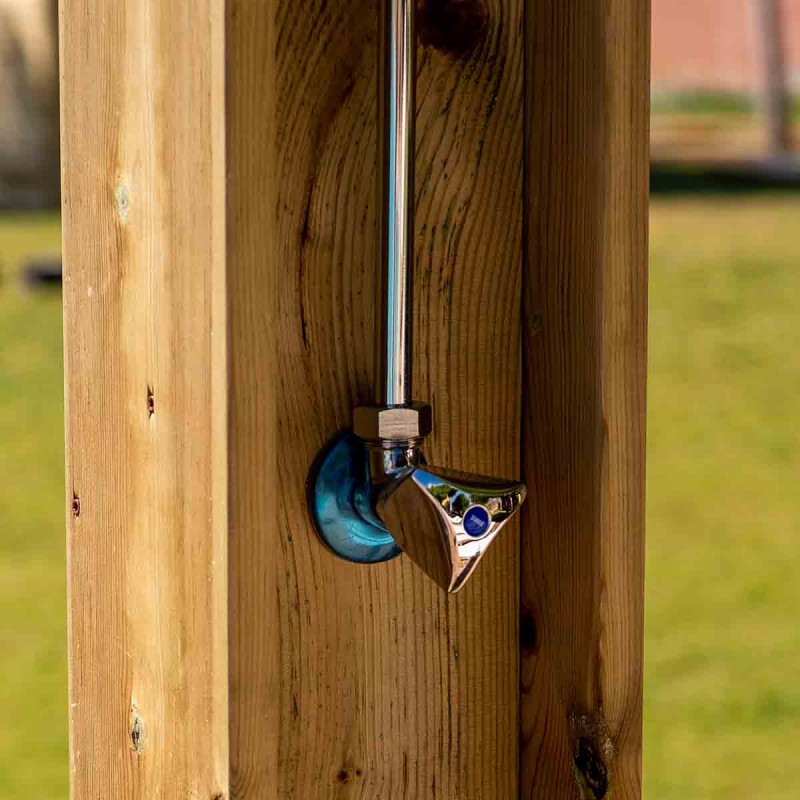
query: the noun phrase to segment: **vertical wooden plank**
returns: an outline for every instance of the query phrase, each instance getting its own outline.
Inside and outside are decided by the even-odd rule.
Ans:
[[[222,0],[199,0],[191,4],[141,0],[69,0],[60,5],[68,504],[71,782],[73,798],[224,798],[228,796],[227,643],[227,489],[224,158],[224,26]]]
[[[522,798],[638,798],[641,794],[645,365],[648,137],[649,3],[645,0],[538,0],[527,7],[526,184],[527,251],[524,284],[524,334],[523,467],[531,492],[523,520],[522,561]]]
[[[275,300],[284,266],[279,259],[277,143],[276,70],[276,5],[273,1],[228,0],[226,12],[227,38],[227,152],[228,272],[230,485],[229,490],[230,628],[230,698],[231,798],[277,798],[281,694],[280,671],[280,644],[283,633],[279,627],[278,586],[282,526],[283,463],[293,448],[278,437],[277,400],[285,371],[293,366],[279,363],[280,306]]]
[[[449,600],[405,558],[372,568],[344,563],[323,549],[312,532],[303,488],[310,465],[324,444],[349,424],[353,407],[372,398],[377,211],[375,202],[377,7],[366,0],[274,4],[233,0],[229,5],[229,190],[230,226],[231,477],[232,687],[232,788],[236,798],[511,798],[517,794],[518,534],[510,529],[461,595]],[[519,294],[521,265],[523,28],[521,0],[434,2],[421,2],[419,24],[416,345],[417,395],[434,403],[436,432],[427,455],[446,466],[517,476],[519,464]]]
[[[417,283],[415,289],[415,391],[434,408],[434,434],[426,445],[430,463],[513,479],[520,475],[520,338],[522,250],[524,7],[522,0],[429,0],[419,5],[419,41],[417,141]],[[426,778],[409,797],[516,798],[518,785],[519,567],[519,528],[513,522],[485,557],[474,577],[455,598],[435,594],[435,604],[426,599],[432,588],[417,594],[412,607],[389,587],[399,613],[411,614],[417,623],[407,631],[405,646],[411,653],[436,632],[439,641],[428,646],[438,659],[447,656],[437,682],[420,663],[413,678],[401,671],[391,678],[411,689],[419,685],[415,699],[421,720],[436,701],[441,720],[427,726],[438,749]],[[420,741],[419,754],[430,752],[431,742]],[[405,565],[419,581],[415,567]]]

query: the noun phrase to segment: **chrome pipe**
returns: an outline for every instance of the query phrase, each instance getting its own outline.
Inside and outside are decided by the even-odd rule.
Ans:
[[[412,323],[414,240],[414,181],[416,48],[415,27],[415,0],[382,0],[379,70],[379,122],[381,159],[378,178],[379,206],[381,210],[380,259],[376,328],[377,347],[376,382],[376,404],[383,406],[405,405],[412,400]]]

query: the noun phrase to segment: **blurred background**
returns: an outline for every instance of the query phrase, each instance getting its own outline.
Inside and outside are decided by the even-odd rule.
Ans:
[[[800,156],[800,0],[653,0],[652,177],[649,365],[648,500],[646,616],[645,793],[647,800],[710,799],[795,800],[794,745],[800,741],[800,519]],[[0,799],[67,798],[65,554],[61,313],[60,298],[56,0],[0,0],[0,649]]]

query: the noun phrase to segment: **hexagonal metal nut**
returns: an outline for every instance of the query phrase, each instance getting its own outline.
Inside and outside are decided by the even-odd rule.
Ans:
[[[367,441],[396,441],[401,442],[423,438],[432,432],[432,409],[428,404],[414,402],[407,405],[390,407],[366,406],[356,408],[353,417],[353,430],[358,437]]]

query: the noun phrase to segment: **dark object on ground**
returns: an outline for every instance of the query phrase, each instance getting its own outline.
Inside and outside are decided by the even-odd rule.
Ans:
[[[655,195],[726,194],[746,194],[779,191],[800,191],[800,159],[788,156],[759,160],[728,162],[653,162],[651,166],[650,183],[651,193]]]
[[[60,288],[62,284],[62,268],[61,259],[57,257],[42,257],[31,260],[22,270],[23,281],[26,286],[32,289],[51,288]]]

